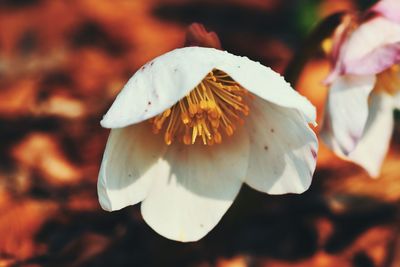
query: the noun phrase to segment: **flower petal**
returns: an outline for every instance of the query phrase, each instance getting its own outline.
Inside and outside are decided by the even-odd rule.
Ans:
[[[244,130],[239,130],[230,138],[223,140],[222,144],[211,147],[207,147],[200,144],[188,146],[170,146],[164,158],[170,167],[168,171],[158,176],[146,198],[142,203],[142,214],[145,221],[158,233],[170,239],[186,242],[198,240],[207,234],[218,222],[230,206],[240,189],[248,164],[249,150],[248,137]]]
[[[400,25],[390,21],[382,17],[377,17],[364,23],[352,33],[348,40],[344,45],[343,50],[340,56],[342,70],[341,74],[357,74],[361,75],[368,74],[375,74],[380,72],[400,61]]]
[[[371,10],[377,12],[381,14],[387,18],[398,23],[400,23],[400,1],[396,0],[381,0],[372,7]]]
[[[116,128],[139,122],[155,116],[173,105],[192,90],[206,76],[209,71],[213,69],[216,61],[225,54],[216,49],[195,47],[188,47],[186,48],[176,49],[160,56],[147,63],[136,72],[130,79],[119,94],[111,107],[101,122],[102,126],[108,128]]]
[[[250,140],[250,153],[249,166],[247,174],[246,183],[254,189],[271,194],[297,193],[301,193],[308,189],[311,183],[312,178],[316,165],[316,161],[318,146],[318,141],[316,135],[309,127],[303,116],[297,110],[281,107],[260,99],[254,99],[251,111],[248,129]]]
[[[296,109],[303,115],[304,115],[308,122],[315,124],[316,116],[316,111],[314,106],[303,96],[293,89],[289,83],[285,81],[283,77],[268,67],[264,66],[257,62],[251,60],[246,57],[235,56],[234,61],[230,64],[219,65],[215,68],[222,70],[228,74],[237,82],[249,91],[265,100],[283,107],[292,108]]]
[[[108,211],[118,210],[129,205],[133,205],[143,200],[146,196],[153,179],[163,172],[164,165],[159,159],[165,151],[165,147],[162,138],[153,138],[150,125],[146,123],[142,123],[124,128],[111,130],[104,154],[100,169],[98,181],[98,195],[100,204],[102,208]]]
[[[337,78],[333,83],[330,89],[326,107],[324,125],[321,132],[321,135],[326,136],[328,145],[332,142],[328,140],[333,137],[337,146],[330,148],[340,151],[334,151],[347,155],[355,148],[364,130],[368,115],[368,97],[374,86],[376,79],[375,75],[358,76],[354,75],[345,75]]]
[[[356,19],[354,14],[349,13],[342,16],[341,20],[342,20],[340,24],[336,27],[330,40],[327,41],[328,46],[324,48],[330,61],[333,67],[327,77],[324,81],[325,84],[329,84],[339,76],[343,73],[343,65],[341,61],[343,54],[342,50],[345,46],[343,45],[347,43],[348,37],[354,29],[354,22]]]
[[[174,50],[158,57],[145,65],[134,74],[119,94],[111,107],[101,122],[102,126],[108,128],[119,128],[148,119],[164,111],[190,92],[208,73],[214,69],[222,70],[248,90],[263,98],[279,105],[298,109],[307,117],[310,122],[315,122],[315,109],[309,102],[290,87],[279,74],[257,62],[252,61],[246,57],[236,56],[225,51],[201,47],[187,47]]]
[[[360,58],[360,59],[347,62],[346,66],[345,73],[357,74],[361,75],[370,74],[375,74],[380,72],[399,62],[400,62],[400,42],[396,43],[387,45],[377,48],[364,57]]]
[[[348,155],[350,160],[366,169],[371,177],[379,177],[381,167],[388,150],[394,126],[393,109],[393,97],[385,93],[371,94],[371,100],[368,120],[366,126],[363,136],[356,148],[353,152]]]
[[[379,94],[372,94],[368,119],[364,133],[355,150],[351,152],[348,156],[343,155],[339,150],[335,150],[340,157],[353,162],[359,165],[365,169],[371,177],[379,177],[381,166],[388,150],[393,130],[393,126],[394,122],[393,117],[393,98],[389,95],[385,93],[381,93]],[[324,139],[330,147],[337,147],[335,139],[328,135],[332,134],[327,132]]]

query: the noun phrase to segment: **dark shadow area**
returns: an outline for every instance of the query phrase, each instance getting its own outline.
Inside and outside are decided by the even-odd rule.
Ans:
[[[113,36],[109,33],[99,24],[93,21],[86,21],[79,25],[70,35],[67,39],[68,39],[73,48],[90,47],[95,47],[103,49],[104,51],[113,56],[122,56],[125,52],[127,48],[122,40],[118,40],[115,36]]]
[[[41,2],[41,0],[0,0],[0,7],[9,8],[23,8],[27,7],[34,6]]]
[[[286,18],[296,16],[296,4],[289,4],[289,2],[282,2],[274,12],[262,9],[224,3],[217,3],[213,4],[199,1],[188,2],[182,4],[162,4],[156,7],[153,11],[154,15],[162,20],[187,25],[194,21],[201,22],[218,34],[222,42],[222,48],[234,54],[241,55],[245,55],[254,60],[259,61],[268,66],[275,65],[285,59],[280,58],[278,54],[269,52],[263,49],[268,49],[267,44],[271,44],[273,49],[283,49],[272,45],[277,38],[287,44],[298,43],[301,39],[302,35],[299,31],[298,24],[293,20],[289,20]]]
[[[293,10],[283,8],[272,13],[265,10],[242,6],[222,3],[214,4],[198,1],[194,1],[178,5],[168,4],[161,4],[154,9],[154,14],[158,17],[165,20],[185,24],[189,24],[194,21],[198,21],[206,25],[219,33],[239,34],[241,32],[245,32],[249,34],[274,35],[282,35],[282,29],[289,31],[295,30],[295,24],[290,20],[285,19],[286,16],[292,15]],[[221,20],[222,16],[225,19]]]
[[[294,261],[311,256],[317,250],[317,234],[313,226],[313,221],[316,216],[321,216],[326,210],[314,196],[307,194],[301,196],[293,195],[270,197],[245,187],[235,203],[215,229],[210,232],[208,236],[196,243],[181,243],[168,240],[156,234],[146,225],[142,223],[138,205],[116,212],[110,213],[102,211],[87,213],[78,213],[65,210],[60,210],[60,216],[45,224],[36,237],[36,242],[49,245],[49,253],[37,258],[30,259],[29,263],[38,263],[47,266],[111,266],[124,266],[128,265],[143,266],[188,266],[203,261],[213,262],[220,256],[231,257],[239,253],[245,253],[254,257],[269,257]],[[92,240],[93,236],[104,241],[104,250],[99,254],[86,258],[82,255],[82,247],[88,239]],[[60,199],[64,198],[66,192],[75,192],[77,188],[67,188],[63,194],[60,190],[54,194]],[[153,257],[156,250],[158,257]]]
[[[344,212],[337,213],[321,195],[318,182],[310,190],[301,195],[290,194],[279,196],[269,196],[244,186],[233,205],[215,228],[203,239],[194,243],[181,243],[168,240],[160,236],[142,222],[139,204],[113,213],[98,210],[82,212],[72,211],[66,206],[61,205],[58,215],[44,225],[35,237],[36,244],[47,244],[48,253],[30,259],[15,266],[28,266],[28,264],[39,264],[43,266],[131,266],[195,266],[202,262],[214,263],[221,257],[230,258],[243,253],[253,258],[270,258],[294,262],[312,257],[320,248],[318,244],[319,234],[315,226],[317,218],[325,218],[332,222],[333,230],[324,247],[329,254],[336,254],[352,246],[353,242],[369,228],[389,223],[395,219],[396,208],[392,205],[367,197],[357,197],[346,200],[352,203]],[[40,199],[50,198],[60,203],[67,203],[69,196],[83,193],[95,184],[84,184],[68,187],[53,187],[38,183],[30,194]],[[366,252],[358,252],[352,260],[355,267],[375,266]]]
[[[20,38],[17,44],[17,48],[19,51],[23,56],[27,56],[29,55],[37,49],[39,41],[38,38],[37,33],[31,30],[28,30],[24,32]]]
[[[0,140],[8,140],[5,142],[0,142],[0,154],[1,168],[13,169],[14,164],[14,160],[10,156],[10,150],[14,145],[31,132],[37,131],[42,132],[53,132],[57,130],[60,126],[60,122],[57,118],[51,117],[43,118],[45,117],[38,118],[32,117],[26,116],[28,117],[19,117],[18,119],[14,119],[0,118],[1,131],[0,132]]]
[[[342,251],[353,243],[356,238],[368,229],[374,226],[387,224],[396,219],[396,214],[397,210],[395,206],[378,200],[365,197],[355,197],[349,201],[354,204],[355,202],[357,207],[352,208],[350,207],[348,212],[332,216],[332,220],[335,226],[334,232],[327,242],[325,246],[326,251],[330,253],[337,253]]]
[[[355,267],[375,267],[375,265],[372,259],[364,252],[358,252],[353,258],[353,262]]]

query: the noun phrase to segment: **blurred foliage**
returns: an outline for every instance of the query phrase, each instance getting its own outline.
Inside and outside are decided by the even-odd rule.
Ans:
[[[318,9],[321,0],[307,0],[303,1],[298,1],[299,5],[295,8],[297,17],[298,25],[299,30],[302,35],[302,38],[305,38],[312,30],[318,23],[321,18],[319,18]]]

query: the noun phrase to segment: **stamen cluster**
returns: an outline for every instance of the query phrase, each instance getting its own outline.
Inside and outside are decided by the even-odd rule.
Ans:
[[[219,70],[214,69],[187,95],[176,104],[150,120],[153,125],[153,132],[158,133],[164,129],[164,139],[166,144],[169,145],[176,139],[180,139],[186,145],[194,144],[199,136],[204,145],[221,144],[223,134],[229,136],[233,135],[238,123],[243,124],[242,114],[246,116],[249,114],[249,108],[247,104],[250,94],[227,74]]]

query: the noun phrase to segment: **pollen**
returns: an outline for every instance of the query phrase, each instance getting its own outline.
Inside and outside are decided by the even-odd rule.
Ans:
[[[332,52],[333,48],[333,43],[332,38],[327,38],[323,40],[321,44],[322,49],[325,53],[326,54],[330,54]]]
[[[379,91],[383,91],[389,94],[394,95],[400,90],[400,64],[395,64],[397,65],[394,65],[382,72],[377,75],[377,81],[374,90]]]
[[[163,133],[165,142],[168,146],[177,140],[187,145],[195,144],[198,141],[205,145],[212,145],[222,143],[223,139],[233,135],[239,126],[244,123],[244,117],[249,114],[249,109],[248,104],[251,97],[250,93],[228,75],[224,72],[214,69],[186,96],[173,106],[150,120],[153,126],[153,133]]]

